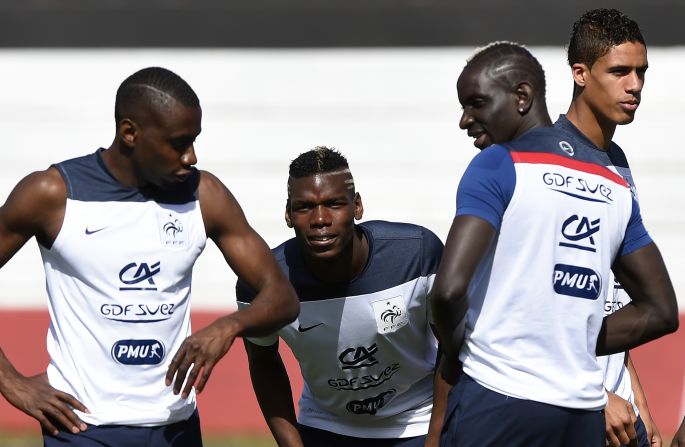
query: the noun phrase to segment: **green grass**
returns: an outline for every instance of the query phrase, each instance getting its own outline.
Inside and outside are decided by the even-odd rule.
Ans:
[[[265,437],[245,436],[225,436],[221,437],[213,436],[204,436],[203,441],[204,447],[276,447],[275,441],[269,436]],[[0,432],[0,446],[5,447],[43,447],[41,435],[34,433],[8,433]]]

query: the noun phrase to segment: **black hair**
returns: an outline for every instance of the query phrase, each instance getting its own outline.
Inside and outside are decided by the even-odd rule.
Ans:
[[[644,39],[637,23],[616,9],[594,9],[586,12],[574,23],[567,51],[567,58],[570,66],[576,63],[582,63],[591,68],[597,59],[605,55],[613,47],[628,42],[638,42],[645,45]]]
[[[295,178],[304,178],[318,174],[329,173],[345,173],[349,175],[349,178],[345,180],[348,189],[354,194],[355,190],[354,180],[350,171],[347,159],[338,151],[334,148],[329,148],[325,146],[318,146],[313,149],[301,154],[291,162],[289,169],[289,179],[287,185],[288,202],[291,196],[290,179]]]
[[[523,81],[530,83],[537,95],[544,99],[546,92],[546,83],[544,70],[539,62],[524,46],[514,42],[502,41],[497,41],[477,50],[475,54],[467,61],[467,67],[473,67],[480,66],[487,67],[490,75],[506,84],[506,87],[512,87]]]
[[[289,169],[289,176],[293,178],[302,178],[317,174],[349,170],[348,161],[341,153],[334,148],[329,148],[325,146],[317,146],[317,147],[301,154],[291,162]]]
[[[122,119],[132,115],[141,107],[153,107],[158,110],[162,107],[169,104],[170,99],[176,100],[187,107],[200,107],[199,99],[188,83],[179,76],[171,71],[160,67],[149,67],[138,71],[124,80],[117,90],[115,105],[115,119],[118,124]]]

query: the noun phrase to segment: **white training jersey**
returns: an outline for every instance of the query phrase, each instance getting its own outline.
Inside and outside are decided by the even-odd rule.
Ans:
[[[630,402],[633,406],[635,413],[639,416],[639,410],[635,402],[630,374],[626,366],[626,358],[625,353],[618,353],[610,355],[598,357],[598,361],[604,372],[604,383],[607,390]],[[608,151],[608,155],[613,165],[608,167],[623,177],[629,185],[634,198],[638,200],[637,191],[628,162],[622,149],[617,145],[612,143]],[[610,283],[612,287],[607,295],[605,303],[605,315],[609,315],[632,301],[621,285],[611,273]],[[560,120],[559,125],[563,124],[564,120]]]
[[[610,163],[606,153],[595,149],[572,133],[560,128],[534,129],[508,144],[491,146],[477,155],[462,178],[457,197],[457,215],[474,215],[491,223],[498,231],[498,237],[486,260],[481,264],[470,287],[464,346],[460,355],[465,373],[485,387],[502,394],[568,408],[598,410],[606,404],[603,375],[595,354],[596,342],[603,318],[604,299],[609,289],[610,267],[616,257],[629,253],[652,242],[642,224],[638,206],[623,178],[606,168]]]
[[[429,325],[426,297],[431,287],[442,252],[442,243],[432,232],[419,226],[370,220],[359,225],[369,242],[369,258],[363,271],[352,281],[334,285],[319,282],[307,269],[296,239],[292,239],[273,250],[277,261],[297,292],[301,306],[299,318],[270,337],[250,338],[252,342],[261,345],[273,345],[280,337],[288,344],[298,361],[304,380],[304,387],[299,403],[298,423],[344,435],[365,438],[397,438],[418,436],[427,434],[432,408],[433,384],[437,342]],[[255,294],[240,281],[237,287],[238,305],[247,306]]]
[[[599,356],[597,360],[604,373],[604,385],[607,390],[630,402],[633,406],[636,415],[639,415],[639,411],[635,403],[634,394],[632,388],[632,381],[626,365],[626,354],[623,352],[604,356]],[[618,283],[612,273],[610,277],[611,285],[609,292],[605,300],[605,315],[609,315],[629,303],[630,299],[620,283]]]
[[[50,361],[47,372],[51,386],[73,395],[89,409],[90,413],[76,412],[83,421],[94,425],[110,424],[139,426],[159,426],[187,419],[196,409],[194,392],[186,400],[172,393],[172,388],[165,386],[165,375],[170,361],[184,339],[191,333],[190,310],[192,266],[206,244],[206,237],[197,196],[198,171],[171,192],[129,188],[119,183],[103,164],[102,149],[93,154],[63,162],[54,166],[61,174],[67,187],[67,198],[64,222],[51,248],[40,247],[46,275],[50,321],[47,344]]]

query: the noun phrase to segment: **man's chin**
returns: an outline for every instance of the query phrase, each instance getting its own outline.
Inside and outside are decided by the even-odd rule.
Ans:
[[[633,122],[635,117],[634,114],[632,115],[624,115],[622,119],[621,119],[615,124],[620,125],[624,125],[629,124]]]
[[[310,258],[325,260],[335,257],[338,254],[339,250],[337,250],[335,246],[325,247],[316,247],[308,246],[302,248]]]
[[[473,145],[480,150],[482,150],[488,147],[492,144],[489,137],[485,134],[482,135],[475,139]]]

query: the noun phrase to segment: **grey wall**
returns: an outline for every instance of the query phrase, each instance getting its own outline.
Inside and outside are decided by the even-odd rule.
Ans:
[[[0,47],[331,47],[480,45],[493,40],[514,40],[530,45],[565,45],[573,21],[585,10],[598,7],[617,7],[639,22],[650,45],[685,45],[681,24],[685,16],[685,2],[681,0],[578,0],[563,2],[544,0],[481,0],[469,2],[458,0],[121,0],[3,0],[0,4]]]
[[[0,89],[0,133],[2,140],[0,171],[0,204],[12,188],[28,172],[45,169],[53,162],[87,153],[111,143],[114,133],[113,105],[116,88],[125,77],[145,65],[168,66],[189,81],[198,93],[203,107],[203,129],[196,146],[199,167],[213,172],[229,187],[241,204],[250,222],[272,247],[293,235],[283,222],[288,164],[296,155],[317,145],[336,146],[347,155],[366,208],[364,218],[415,222],[431,229],[444,241],[455,211],[455,193],[460,176],[476,151],[466,133],[458,128],[459,111],[454,82],[473,48],[453,47],[440,49],[178,50],[0,50],[0,66],[4,67]],[[634,124],[618,128],[614,139],[624,147],[633,168],[646,224],[663,252],[681,301],[685,298],[685,206],[685,190],[682,186],[685,152],[673,136],[685,120],[685,92],[675,88],[674,74],[685,72],[685,48],[651,48],[646,87]],[[0,307],[44,306],[45,300],[43,271],[35,241],[31,241],[0,272]],[[194,304],[200,308],[232,306],[235,277],[211,242],[197,264],[194,277]],[[552,116],[565,112],[570,99],[572,83],[562,47],[533,47],[547,73],[549,106]]]

